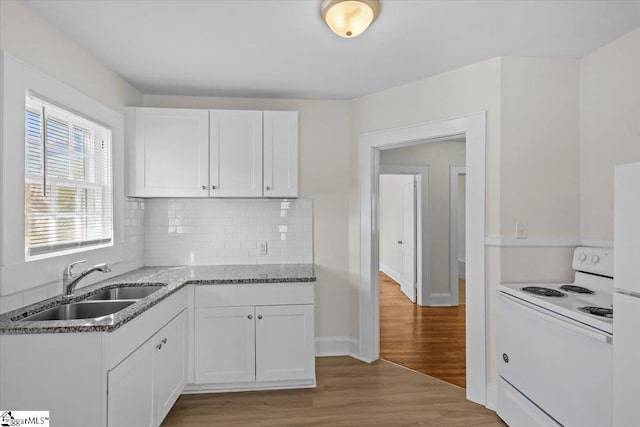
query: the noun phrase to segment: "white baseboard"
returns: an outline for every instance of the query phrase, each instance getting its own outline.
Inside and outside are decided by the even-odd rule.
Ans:
[[[351,356],[357,358],[359,351],[358,340],[350,337],[315,337],[315,349],[316,357],[341,356]]]
[[[459,278],[464,279],[466,279],[465,274],[466,269],[466,265],[465,261],[462,260],[458,260],[458,274]]]
[[[447,292],[448,293],[434,293],[430,294],[429,299],[429,306],[452,306],[452,297],[451,293]]]
[[[497,409],[497,385],[495,384],[487,384],[486,393],[486,404],[485,406],[489,409],[496,411]]]
[[[396,271],[392,269],[388,266],[384,264],[380,264],[379,270],[388,276],[393,280],[398,283],[401,283],[401,275]]]

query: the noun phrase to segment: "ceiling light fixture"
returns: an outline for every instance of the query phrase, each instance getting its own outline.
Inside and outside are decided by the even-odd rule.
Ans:
[[[339,36],[347,38],[352,38],[357,36],[364,32],[377,17],[379,12],[379,0],[323,0],[321,6],[321,14],[323,18],[332,31]]]

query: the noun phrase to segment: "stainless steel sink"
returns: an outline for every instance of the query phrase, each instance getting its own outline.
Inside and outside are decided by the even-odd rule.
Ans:
[[[27,321],[43,321],[62,320],[85,319],[92,319],[97,318],[115,313],[136,302],[134,301],[105,301],[99,302],[87,302],[71,303],[48,309],[23,319]]]
[[[159,290],[165,286],[161,285],[150,285],[148,286],[124,287],[117,287],[101,291],[87,298],[86,300],[134,300],[141,299]]]

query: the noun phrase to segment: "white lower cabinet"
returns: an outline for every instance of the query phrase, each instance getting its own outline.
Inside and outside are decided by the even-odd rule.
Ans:
[[[153,347],[151,343],[147,342],[132,354],[119,365],[108,373],[108,426],[112,427],[128,425],[144,427],[154,427],[154,390]]]
[[[187,338],[188,334],[187,323],[187,312],[184,311],[160,331],[156,335],[151,341],[155,345],[154,350],[154,400],[157,425],[160,424],[184,389],[187,381]]]
[[[107,426],[114,427],[129,425],[144,427],[159,426],[183,390],[186,383],[187,373],[186,345],[187,329],[187,312],[183,311],[108,373],[108,381]]]
[[[311,284],[254,284],[196,287],[195,300],[194,372],[195,385],[186,389],[192,391],[219,391],[295,387],[313,387],[315,382],[314,314],[313,291]],[[240,305],[244,301],[253,305]]]
[[[254,307],[242,307],[222,307],[197,309],[195,317],[195,349],[196,357],[195,361],[196,383],[227,383],[255,381],[255,338]]]
[[[256,333],[255,337],[256,355],[256,381],[269,381],[300,380],[314,377],[314,352],[313,305],[285,305],[281,306],[256,306]]]

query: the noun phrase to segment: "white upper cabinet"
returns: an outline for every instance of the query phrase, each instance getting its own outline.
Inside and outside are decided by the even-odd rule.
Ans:
[[[298,113],[289,111],[265,111],[263,116],[264,138],[264,197],[298,197]]]
[[[262,117],[263,113],[259,111],[210,110],[210,182],[211,188],[210,195],[218,197],[262,197],[262,181],[263,177],[262,150]]]
[[[213,197],[246,198],[268,197],[279,198],[294,198],[298,196],[298,113],[289,111],[207,110],[153,108],[127,108],[126,128],[129,150],[129,186],[127,195],[137,197]]]
[[[130,171],[128,195],[140,197],[209,197],[209,115],[207,110],[152,108],[128,108],[127,113],[127,132],[130,160]]]

